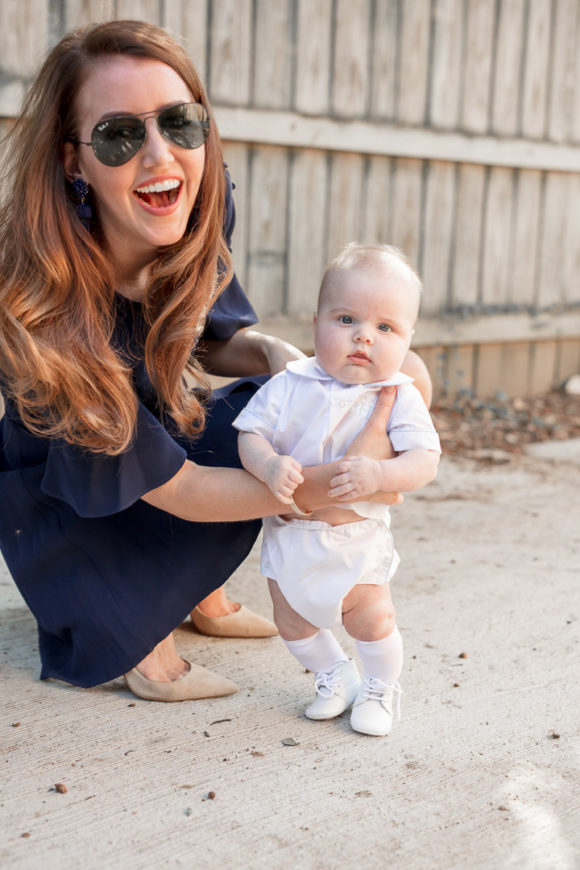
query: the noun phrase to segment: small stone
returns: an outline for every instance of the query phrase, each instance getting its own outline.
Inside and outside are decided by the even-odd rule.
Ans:
[[[461,659],[465,659],[468,657],[466,652],[461,652],[458,657]]]
[[[64,794],[68,792],[67,786],[65,784],[61,783],[56,783],[54,787],[54,789],[57,793]]]
[[[299,745],[299,741],[298,743],[294,738],[291,737],[287,737],[282,739],[282,744],[286,746],[295,746]]]

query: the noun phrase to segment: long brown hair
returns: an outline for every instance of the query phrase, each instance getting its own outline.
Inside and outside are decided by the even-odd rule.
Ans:
[[[64,37],[48,56],[24,102],[22,113],[5,143],[6,157],[0,182],[0,364],[3,389],[15,402],[26,427],[35,434],[60,438],[93,451],[114,455],[123,452],[131,442],[138,406],[128,363],[110,344],[114,325],[114,276],[102,246],[98,223],[88,231],[78,218],[62,163],[63,144],[77,135],[75,110],[77,94],[99,59],[122,54],[158,60],[172,67],[211,116],[207,95],[190,59],[180,45],[161,29],[141,21],[115,20],[78,29]],[[223,237],[224,169],[218,133],[212,121],[206,142],[204,171],[188,229],[180,242],[159,250],[143,306],[148,327],[144,359],[163,413],[169,415],[182,433],[193,435],[204,426],[204,408],[197,395],[184,384],[188,372],[203,386],[207,386],[201,369],[192,357],[192,349],[212,301],[231,276],[231,260]]]

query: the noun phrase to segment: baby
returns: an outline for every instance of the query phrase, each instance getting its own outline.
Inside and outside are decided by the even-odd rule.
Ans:
[[[389,508],[363,498],[377,492],[415,491],[435,478],[440,455],[439,440],[428,411],[412,380],[399,370],[409,348],[419,308],[421,281],[399,250],[390,246],[350,244],[330,263],[323,277],[314,324],[314,357],[295,361],[261,388],[233,423],[239,430],[239,452],[244,467],[267,485],[280,501],[291,505],[293,513],[265,518],[261,570],[268,577],[276,624],[286,645],[302,665],[315,674],[316,697],[304,712],[309,719],[323,720],[335,717],[352,705],[351,728],[361,733],[384,736],[392,729],[394,692],[400,709],[400,675],[403,657],[401,636],[396,624],[389,583],[399,563],[390,531]],[[378,392],[386,385],[397,389],[387,429],[395,457],[383,460],[344,454],[373,411]],[[293,493],[302,480],[301,468],[342,459],[338,473],[331,481],[329,494],[337,504],[306,515],[294,504]],[[346,656],[331,629],[341,623],[354,639],[363,669],[362,682],[355,663]]]

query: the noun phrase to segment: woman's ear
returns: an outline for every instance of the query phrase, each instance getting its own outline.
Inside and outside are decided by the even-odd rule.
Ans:
[[[75,177],[82,175],[78,159],[78,150],[72,142],[65,142],[63,149],[63,165],[66,177],[71,183]]]

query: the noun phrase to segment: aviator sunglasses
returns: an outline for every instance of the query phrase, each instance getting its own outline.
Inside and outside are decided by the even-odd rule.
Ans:
[[[180,147],[191,150],[200,147],[207,139],[209,132],[209,117],[204,106],[195,102],[176,105],[159,111],[132,115],[111,117],[99,122],[92,130],[90,143],[74,138],[70,140],[76,143],[91,146],[96,157],[102,164],[114,167],[120,166],[132,159],[145,142],[146,136],[145,118],[155,117],[161,134],[167,140]]]

